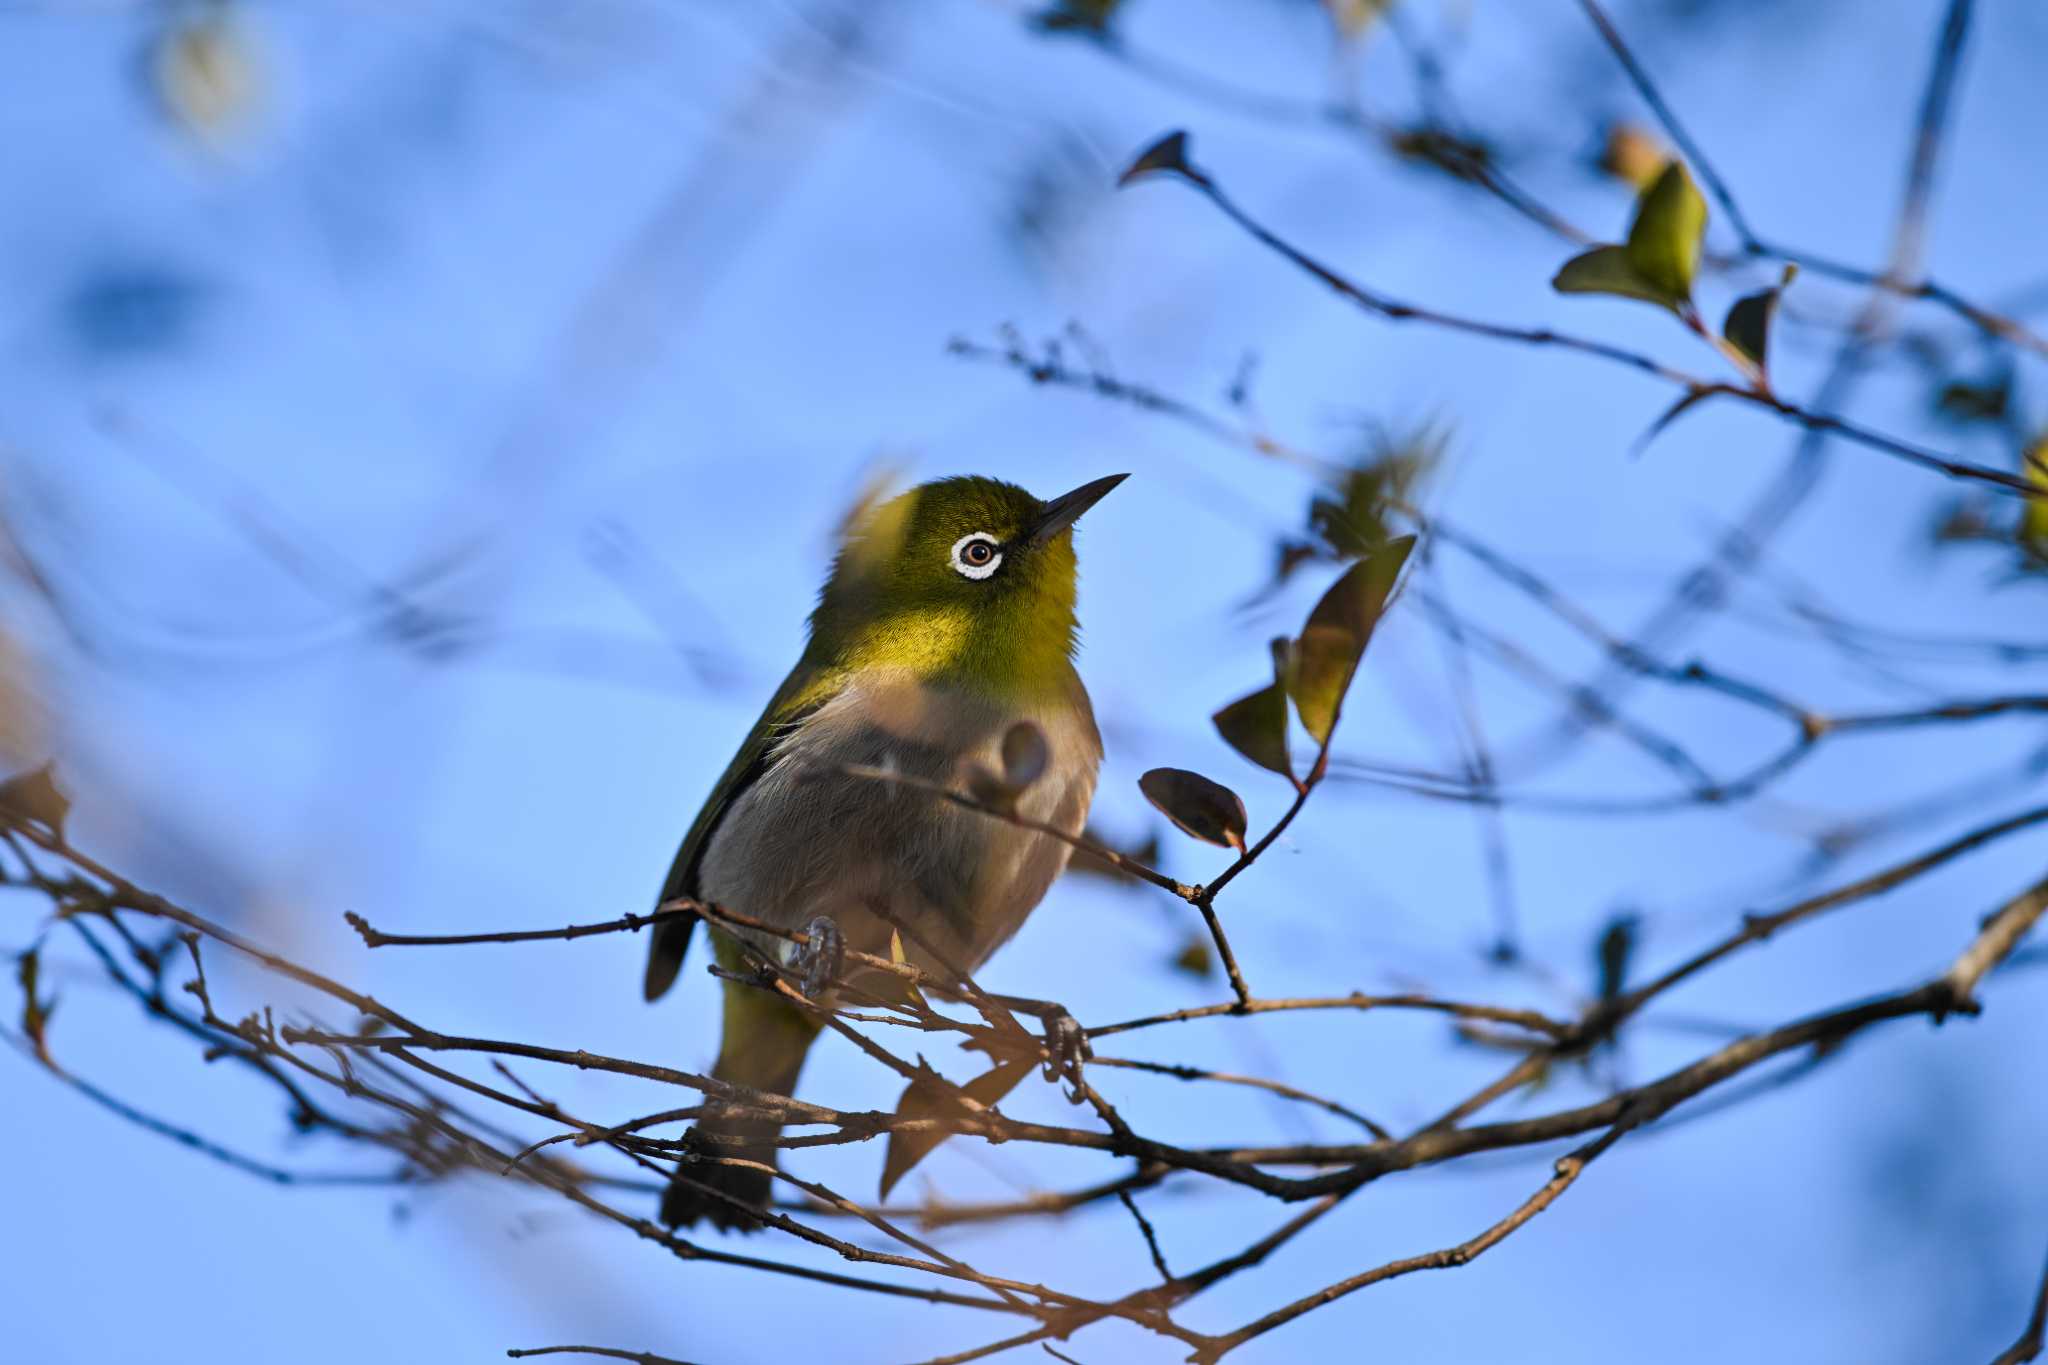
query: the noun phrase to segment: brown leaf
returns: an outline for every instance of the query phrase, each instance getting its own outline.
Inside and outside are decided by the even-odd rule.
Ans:
[[[46,1030],[56,1004],[54,997],[45,1003],[38,995],[39,947],[24,952],[17,961],[17,976],[23,995],[22,1030],[30,1041],[39,1060],[54,1070],[55,1064],[48,1051]]]
[[[1195,839],[1243,852],[1248,818],[1243,802],[1233,791],[1199,774],[1180,769],[1160,768],[1148,771],[1138,780],[1143,795],[1178,828]]]
[[[9,818],[39,825],[55,835],[62,837],[63,824],[70,808],[70,800],[57,785],[53,764],[47,762],[38,768],[0,782],[0,818]]]
[[[1033,1068],[1036,1062],[1027,1058],[1002,1062],[979,1077],[956,1088],[941,1078],[920,1076],[905,1089],[896,1106],[895,1115],[906,1120],[942,1119],[969,1114],[958,1098],[963,1095],[986,1108],[998,1104]],[[885,1200],[897,1182],[951,1134],[941,1131],[891,1132],[878,1197]]]

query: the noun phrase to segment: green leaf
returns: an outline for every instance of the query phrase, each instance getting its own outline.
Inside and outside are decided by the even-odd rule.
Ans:
[[[1414,536],[1399,538],[1347,570],[1316,604],[1292,652],[1286,685],[1305,728],[1321,744],[1327,744],[1335,728],[1345,694],[1414,544]]]
[[[1175,970],[1197,978],[1206,979],[1214,974],[1214,961],[1210,940],[1204,935],[1197,933],[1191,935],[1169,961],[1169,965]]]
[[[1669,308],[1674,306],[1673,300],[1641,276],[1633,265],[1625,248],[1610,245],[1593,248],[1566,262],[1553,277],[1552,288],[1563,293],[1604,294],[1639,299]]]
[[[1290,780],[1294,777],[1287,740],[1288,712],[1287,696],[1283,686],[1276,682],[1237,700],[1214,713],[1212,720],[1224,740],[1247,759]]]
[[[1627,257],[1636,274],[1675,305],[1689,299],[1700,256],[1708,207],[1682,162],[1674,159],[1640,199],[1626,246]]]
[[[1732,305],[1724,322],[1723,337],[1750,361],[1760,373],[1766,372],[1769,334],[1780,296],[1796,274],[1796,266],[1788,264],[1779,284],[1768,289],[1745,296]]]
[[[2038,492],[2028,497],[2020,525],[2020,538],[2023,544],[2039,557],[2048,558],[2048,435],[2043,435],[2029,445],[2022,456],[2022,471],[2029,482]]]
[[[1233,791],[1199,774],[1180,769],[1160,768],[1148,771],[1138,780],[1142,792],[1176,827],[1195,839],[1242,852],[1246,846],[1247,813],[1241,799]]]
[[[986,1108],[998,1104],[1034,1068],[1035,1061],[1025,1058],[1002,1062],[983,1075],[957,1088],[937,1076],[920,1076],[905,1089],[894,1112],[905,1120],[944,1119],[969,1114],[958,1098],[963,1095]],[[890,1132],[878,1197],[885,1200],[897,1182],[951,1134],[936,1130]]]

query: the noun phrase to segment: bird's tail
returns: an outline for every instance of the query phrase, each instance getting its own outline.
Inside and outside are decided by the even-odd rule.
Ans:
[[[780,1124],[770,1119],[738,1115],[707,1115],[696,1123],[690,1136],[697,1155],[679,1165],[664,1195],[660,1213],[664,1224],[688,1228],[704,1220],[724,1230],[754,1231],[763,1225],[755,1214],[767,1207],[771,1196]],[[726,980],[720,1055],[712,1073],[715,1078],[781,1095],[791,1095],[809,1047],[820,1027],[811,1016],[755,987]]]

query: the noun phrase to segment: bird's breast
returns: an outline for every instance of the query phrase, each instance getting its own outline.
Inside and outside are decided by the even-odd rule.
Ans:
[[[1084,825],[1102,753],[1086,694],[1075,681],[1071,694],[1035,704],[1010,705],[905,679],[856,684],[822,707],[779,744],[773,764],[737,801],[709,842],[700,879],[708,898],[787,927],[801,927],[821,913],[837,919],[855,947],[885,949],[889,930],[873,911],[879,906],[942,944],[960,965],[971,971],[1015,931],[1068,861],[1069,844],[946,801],[918,783],[960,790],[972,765],[1000,773],[1002,737],[1020,720],[1038,725],[1048,744],[1046,771],[1018,797],[1017,814],[1077,835]],[[859,775],[850,769],[878,770],[905,780]]]

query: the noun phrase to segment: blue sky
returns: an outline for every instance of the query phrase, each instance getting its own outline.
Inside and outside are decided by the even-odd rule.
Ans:
[[[1230,781],[1263,826],[1287,793],[1226,750],[1205,718],[1261,678],[1267,635],[1294,628],[1329,572],[1309,569],[1266,607],[1241,610],[1313,492],[1304,477],[1146,414],[947,355],[947,340],[1084,327],[1118,373],[1214,409],[1250,351],[1264,425],[1294,443],[1345,454],[1365,424],[1444,423],[1450,452],[1424,498],[1626,631],[1777,471],[1796,433],[1750,408],[1705,408],[1629,459],[1669,392],[1620,368],[1365,318],[1254,246],[1178,185],[1109,186],[1133,151],[1176,126],[1237,198],[1305,247],[1386,292],[1493,319],[1573,328],[1703,369],[1713,361],[1653,309],[1550,292],[1564,248],[1484,197],[1319,128],[1245,117],[1028,29],[1001,3],[876,7],[852,61],[822,62],[820,26],[795,5],[457,5],[264,4],[240,10],[262,94],[221,146],[166,117],[143,73],[159,12],[118,5],[13,5],[0,12],[0,230],[3,489],[25,545],[62,572],[82,642],[16,595],[84,847],[437,1026],[701,1066],[714,1050],[710,982],[641,1005],[638,939],[366,955],[340,915],[421,931],[545,926],[645,909],[681,830],[795,652],[837,517],[873,471],[999,474],[1048,495],[1107,472],[1133,472],[1082,529],[1084,672],[1109,744],[1097,821],[1122,838],[1148,827],[1136,775],[1172,763]],[[1379,1286],[1246,1348],[1238,1358],[1493,1361],[1891,1360],[1988,1359],[2020,1326],[2048,1230],[2038,1049],[2048,977],[1994,979],[1982,1019],[1875,1032],[1803,1084],[1689,1125],[1629,1137],[1546,1215],[1474,1266]],[[112,1119],[10,1052],[0,1055],[0,1165],[17,1173],[0,1261],[11,1351],[41,1361],[494,1360],[507,1347],[583,1340],[700,1360],[910,1360],[986,1340],[985,1321],[674,1261],[534,1193],[473,1179],[409,1192],[273,1189]],[[1493,916],[1473,812],[1360,784],[1330,785],[1225,908],[1253,986],[1268,996],[1404,986],[1567,1011],[1617,906],[1643,913],[1642,961],[1661,965],[1803,889],[1804,830],[2014,767],[2040,742],[2023,719],[1838,742],[1750,806],[1635,818],[1507,815],[1522,942],[1554,980],[1488,965]],[[1937,5],[1714,7],[1678,26],[1657,6],[1616,10],[1763,233],[1855,262],[1883,258]],[[1837,712],[2040,687],[2024,668],[1920,656],[1883,675],[1786,628],[1782,585],[1808,583],[1847,614],[1907,632],[2026,636],[2042,598],[1991,552],[1926,547],[1944,486],[1871,451],[1831,446],[1821,491],[1771,550],[1768,574],[1680,648]],[[1918,980],[2041,867],[2039,835],[2014,839],[1731,964],[1671,999],[1673,1015],[1761,1025]],[[2019,0],[1981,4],[1931,221],[1931,268],[1973,299],[2039,284],[2042,13]],[[1582,164],[1591,116],[1639,113],[1574,5],[1447,5],[1455,91],[1549,203],[1619,236],[1630,200]],[[1424,1121],[1500,1066],[1427,1020],[1374,1016],[1188,1025],[1128,1049],[1326,1087],[1393,1127]],[[1549,1151],[1385,1180],[1186,1316],[1220,1329],[1366,1265],[1469,1237],[1541,1183]],[[989,987],[1063,999],[1088,1023],[1221,997],[1167,964],[1194,926],[1170,901],[1068,878],[982,977]],[[359,1154],[291,1136],[272,1098],[154,1029],[72,962],[51,1042],[69,1067],[139,1106],[302,1169],[362,1168]],[[1130,41],[1244,88],[1310,99],[1334,78],[1322,19],[1308,4],[1130,0]],[[1412,602],[1387,622],[1344,722],[1345,755],[1437,766],[1454,761],[1456,729],[1440,644]],[[1113,1207],[947,1242],[979,1263],[1105,1293],[1150,1275],[1137,1230]],[[1211,1141],[1339,1137],[1337,1122],[1122,1072],[1114,1096],[1139,1127]],[[1101,1177],[1075,1154],[950,1144],[911,1180],[960,1199]],[[1146,1202],[1176,1266],[1231,1249],[1285,1213],[1192,1183]],[[1636,710],[1732,774],[1781,742],[1757,714],[1690,694],[1640,690]],[[1990,436],[1934,422],[1924,375],[1892,365],[1857,393],[1862,421],[1993,464],[2011,460]],[[1472,563],[1445,555],[1443,591],[1576,677],[1595,660]],[[1855,851],[1825,874],[1844,880],[2041,799],[2030,777]],[[1605,739],[1531,781],[1541,791],[1660,795],[1670,775]],[[1795,318],[1844,316],[1858,296],[1809,278],[1792,294],[1778,383],[1810,393],[1829,339]],[[401,582],[460,629],[454,654],[407,647],[361,608],[370,581]],[[895,1084],[828,1040],[804,1082],[820,1102],[886,1106]],[[1553,702],[1481,665],[1481,706],[1502,744],[1539,731]],[[623,1120],[664,1100],[590,1075],[528,1075],[566,1106]],[[1643,1030],[1618,1065],[1644,1080],[1712,1044],[1672,1026]],[[1358,69],[1368,107],[1405,116],[1415,96],[1393,48],[1376,43]],[[1104,1327],[1072,1347],[1085,1361],[1178,1359],[1165,1343]],[[881,1156],[864,1147],[807,1157],[802,1172],[865,1193]],[[230,1016],[277,990],[221,961]],[[1168,843],[1172,872],[1213,876],[1214,850]],[[1563,1076],[1503,1114],[1579,1096],[1586,1080]],[[1978,364],[1946,314],[1905,314]],[[1072,1117],[1049,1090],[1012,1101],[1019,1114]],[[265,554],[249,526],[280,528],[299,557]]]

